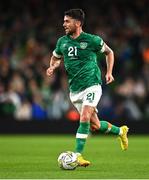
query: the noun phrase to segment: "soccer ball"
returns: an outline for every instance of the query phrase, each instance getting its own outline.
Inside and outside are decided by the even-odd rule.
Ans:
[[[67,170],[74,170],[78,165],[77,160],[77,156],[74,152],[68,151],[61,153],[58,158],[58,164],[60,168]]]

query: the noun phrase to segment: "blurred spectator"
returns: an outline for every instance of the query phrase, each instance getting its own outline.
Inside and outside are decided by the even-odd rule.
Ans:
[[[21,120],[25,121],[23,120],[31,120],[32,116],[33,118],[31,110],[31,105],[29,101],[25,100],[23,100],[21,105],[18,110],[15,114],[15,117],[16,119],[21,121]]]

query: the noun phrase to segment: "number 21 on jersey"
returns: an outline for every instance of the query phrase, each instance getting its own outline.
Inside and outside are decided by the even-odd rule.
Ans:
[[[68,56],[70,57],[79,55],[77,53],[77,47],[76,46],[72,47],[74,46],[70,46],[68,49]]]

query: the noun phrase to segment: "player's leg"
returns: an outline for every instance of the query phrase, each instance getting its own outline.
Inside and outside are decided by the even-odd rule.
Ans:
[[[106,133],[110,133],[114,134],[119,135],[121,132],[120,128],[114,125],[113,125],[110,123],[104,120],[100,119],[100,122],[96,112],[94,111],[93,115],[92,113],[91,122],[91,129],[94,130],[100,130],[102,132]]]
[[[71,101],[80,113],[80,123],[76,136],[76,151],[78,155],[78,159],[79,165],[84,166],[86,166],[90,164],[90,162],[84,159],[81,154],[82,153],[85,146],[85,143],[89,133],[90,127],[90,119],[100,99],[102,92],[101,86],[99,85],[94,85],[77,94],[70,93],[70,99]],[[80,103],[81,105],[78,104]]]
[[[85,167],[89,165],[90,163],[90,162],[84,159],[81,153],[82,153],[85,146],[86,139],[87,139],[90,128],[90,123],[89,119],[88,121],[85,120],[84,122],[84,119],[88,119],[88,118],[90,119],[88,111],[90,112],[91,111],[88,107],[83,108],[82,105],[82,98],[83,94],[82,92],[78,94],[74,94],[70,93],[70,99],[73,104],[78,111],[80,115],[80,122],[76,135],[76,144],[75,151],[78,157],[77,160],[78,158],[78,163],[80,166],[84,166]],[[86,118],[84,115],[84,113],[88,115],[87,116]],[[87,110],[87,113],[86,112]]]
[[[89,133],[90,127],[90,119],[92,115],[95,110],[95,108],[97,105],[101,96],[102,92],[101,86],[99,85],[95,85],[86,89],[82,92],[80,94],[81,99],[82,103],[82,107],[80,111],[80,125],[77,132],[76,137],[76,151],[80,153],[84,152],[83,151],[86,140]],[[71,98],[71,100],[76,100],[75,98]]]
[[[85,167],[89,165],[90,163],[89,161],[84,159],[82,155],[82,153],[84,149],[86,141],[87,138],[89,133],[90,127],[90,121],[86,119],[90,119],[91,115],[89,114],[91,114],[93,110],[92,111],[92,107],[88,107],[84,106],[82,109],[82,103],[78,102],[75,102],[73,103],[76,108],[80,114],[80,124],[77,131],[76,136],[76,144],[75,151],[78,157],[78,163],[80,166],[84,166]]]
[[[94,109],[95,108],[86,105],[84,107],[83,105],[80,115],[80,123],[79,127],[77,131],[76,138],[76,152],[82,153],[84,148],[85,143],[89,133],[90,129],[90,119],[93,113]]]
[[[101,86],[99,85],[94,85],[84,90],[81,96],[82,98],[82,108],[80,112],[80,125],[77,132],[76,139],[76,152],[82,153],[85,145],[86,139],[89,133],[90,127],[90,119],[92,115],[95,110],[95,108],[97,105],[100,99],[102,92]],[[83,159],[83,158],[80,153],[80,157],[79,160],[80,164],[85,164],[86,166],[90,164],[90,162],[86,160]],[[86,135],[78,136],[80,134],[80,130],[84,135],[85,131],[82,130],[86,128]]]
[[[93,111],[94,113],[94,108],[90,106],[86,105],[85,104],[82,108],[80,115],[80,123],[79,127],[77,131],[76,138],[76,148],[75,150],[78,156],[78,161],[80,166],[85,166],[85,167],[89,165],[90,163],[90,162],[84,159],[81,154],[83,151],[85,146],[86,140],[88,136],[90,129],[90,119],[92,115]]]
[[[96,112],[94,111],[93,115],[92,113],[91,122],[91,130],[93,131],[100,130],[102,132],[106,133],[110,133],[114,134],[119,135],[119,136],[121,142],[121,146],[122,150],[127,150],[128,148],[128,137],[127,139],[128,127],[126,126],[118,127],[106,121],[101,119],[100,122]]]

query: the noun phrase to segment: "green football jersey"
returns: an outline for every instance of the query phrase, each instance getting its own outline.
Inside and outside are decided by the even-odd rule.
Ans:
[[[104,43],[102,39],[98,36],[82,32],[79,37],[75,38],[77,39],[72,39],[70,35],[66,35],[58,39],[57,43],[56,48],[53,52],[53,55],[58,58],[62,57],[63,55],[64,60],[64,64],[68,77],[69,87],[71,92],[73,92],[77,93],[93,85],[100,84],[101,84],[101,72],[97,64],[97,53],[103,51],[103,45]]]

